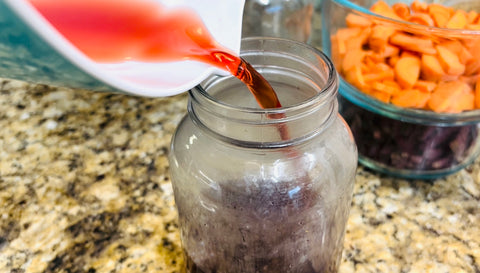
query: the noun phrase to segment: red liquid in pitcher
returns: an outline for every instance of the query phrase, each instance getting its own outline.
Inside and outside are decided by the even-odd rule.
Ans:
[[[264,78],[247,63],[216,42],[206,28],[201,19],[194,11],[187,8],[169,8],[164,6],[157,1],[141,0],[70,0],[66,1],[50,0],[30,0],[37,10],[63,35],[80,50],[92,59],[99,62],[119,62],[129,60],[152,62],[160,62],[184,60],[194,60],[206,63],[228,71],[246,84],[262,108],[273,108],[282,107],[273,89]],[[289,137],[284,131],[283,137]]]

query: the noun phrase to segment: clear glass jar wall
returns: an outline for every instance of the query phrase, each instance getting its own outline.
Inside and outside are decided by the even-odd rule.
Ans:
[[[264,38],[243,40],[241,56],[255,67],[274,87],[284,107],[276,109],[260,109],[246,87],[235,78],[213,76],[190,91],[188,113],[179,126],[173,138],[170,154],[170,167],[181,232],[181,237],[186,256],[185,272],[277,272],[323,272],[337,272],[341,256],[345,227],[349,212],[357,161],[356,148],[349,128],[338,114],[336,96],[338,87],[337,76],[331,63],[322,53],[302,43],[291,41]],[[279,133],[279,126],[288,128],[290,139],[282,139]]]

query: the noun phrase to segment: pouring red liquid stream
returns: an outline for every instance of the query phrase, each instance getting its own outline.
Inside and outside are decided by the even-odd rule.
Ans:
[[[250,88],[260,104],[264,108],[282,107],[275,93],[269,84],[248,64],[215,41],[203,23],[200,17],[192,10],[185,8],[168,8],[156,1],[144,0],[70,0],[66,1],[48,0],[30,0],[34,7],[63,35],[80,50],[92,59],[99,62],[119,62],[129,60],[152,62],[163,61],[194,60],[206,63],[228,71],[240,79]]]
[[[163,61],[194,60],[209,64],[228,71],[243,82],[255,97],[259,105],[263,108],[277,108],[282,106],[277,96],[270,84],[249,64],[239,57],[235,55],[215,41],[203,23],[200,17],[192,10],[185,8],[168,8],[155,1],[143,0],[70,0],[66,1],[48,0],[30,0],[33,6],[67,39],[81,51],[93,60],[100,62],[120,62],[130,60],[152,62]],[[289,139],[288,131],[282,126],[278,126],[282,139]],[[270,115],[271,118],[280,118],[284,115]]]

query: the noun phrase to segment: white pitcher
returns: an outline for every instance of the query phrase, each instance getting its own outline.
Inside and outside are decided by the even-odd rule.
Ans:
[[[194,61],[162,62],[152,63],[133,61],[118,63],[98,63],[90,59],[76,48],[55,29],[27,0],[0,0],[0,68],[0,77],[17,79],[31,82],[86,89],[97,91],[118,91],[134,95],[158,97],[174,95],[189,90],[211,74],[225,74],[226,72],[207,64]],[[218,43],[235,53],[240,52],[241,29],[244,0],[151,0],[158,1],[160,5],[191,8],[198,14],[213,37]]]

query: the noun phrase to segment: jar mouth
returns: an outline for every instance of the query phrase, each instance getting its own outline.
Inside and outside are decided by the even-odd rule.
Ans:
[[[212,75],[206,79],[201,83],[189,91],[192,98],[211,108],[222,108],[224,111],[266,115],[270,115],[292,113],[300,111],[305,111],[304,109],[317,106],[328,102],[335,98],[337,94],[338,84],[338,76],[333,64],[326,54],[317,49],[306,44],[291,40],[269,37],[249,37],[242,39],[242,43],[240,57],[247,60],[256,70],[260,72],[274,88],[276,92],[277,90],[274,85],[277,79],[272,79],[271,74],[283,72],[282,76],[287,77],[295,82],[297,80],[308,81],[303,86],[310,89],[310,95],[296,101],[284,103],[281,93],[277,92],[279,98],[282,103],[282,107],[276,108],[261,108],[257,105],[239,105],[226,101],[212,93],[216,85],[223,84],[229,84],[245,90],[240,90],[244,96],[249,96],[253,99],[254,97],[242,83],[232,75],[223,76],[217,75]],[[260,59],[273,59],[285,65],[285,60],[289,61],[293,60],[309,70],[308,72],[301,70],[296,70],[290,67],[283,67],[278,64],[266,63],[259,59],[258,55],[261,55]],[[318,63],[314,64],[306,57],[290,52],[281,51],[284,49],[293,50],[299,52],[308,51]],[[279,50],[279,52],[272,52],[271,46]],[[318,79],[314,78],[320,76]]]
[[[262,109],[244,83],[233,76],[225,76],[213,75],[191,90],[188,111],[193,121],[207,132],[214,133],[217,137],[244,147],[256,147],[268,143],[269,147],[283,147],[289,143],[309,139],[323,131],[337,115],[338,111],[337,97],[338,87],[338,76],[331,61],[325,54],[314,48],[299,42],[278,38],[250,37],[242,40],[242,46],[240,57],[253,66],[273,87],[283,107]],[[278,129],[285,127],[289,130]]]

